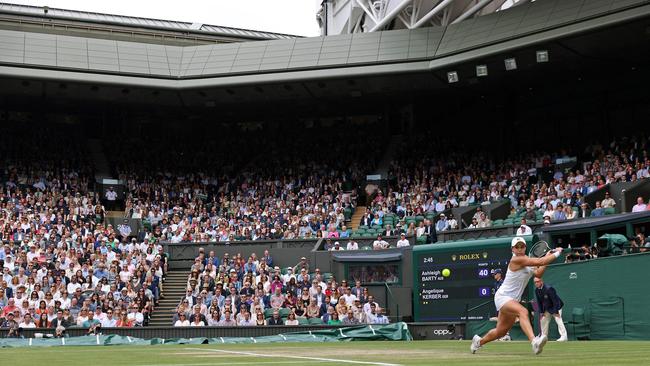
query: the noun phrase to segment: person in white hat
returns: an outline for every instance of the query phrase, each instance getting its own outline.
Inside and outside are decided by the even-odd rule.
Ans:
[[[541,278],[545,272],[546,266],[554,261],[560,256],[562,248],[557,248],[548,252],[543,258],[531,258],[526,255],[526,242],[524,238],[519,236],[513,238],[511,242],[511,250],[513,255],[509,263],[504,281],[495,294],[494,301],[498,315],[496,328],[491,330],[483,338],[477,335],[473,337],[470,349],[473,354],[486,343],[499,339],[507,334],[518,318],[522,330],[530,340],[534,354],[541,353],[547,340],[545,335],[536,337],[529,319],[528,310],[520,304],[521,297],[529,281],[533,276]]]

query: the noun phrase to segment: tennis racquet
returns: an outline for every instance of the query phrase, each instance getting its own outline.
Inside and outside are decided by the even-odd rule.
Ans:
[[[537,241],[531,248],[529,252],[529,256],[532,257],[540,258],[545,256],[551,249],[547,242],[545,241]]]

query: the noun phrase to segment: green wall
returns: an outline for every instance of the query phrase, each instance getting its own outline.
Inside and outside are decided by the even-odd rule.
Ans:
[[[545,283],[553,286],[564,303],[563,319],[570,337],[575,339],[575,335],[591,339],[625,339],[629,340],[650,339],[650,283],[648,279],[648,270],[650,266],[650,253],[638,254],[604,258],[567,264],[550,265],[544,276]],[[551,321],[550,340],[558,337],[555,323]],[[578,314],[582,311],[584,315],[574,314],[575,310]]]

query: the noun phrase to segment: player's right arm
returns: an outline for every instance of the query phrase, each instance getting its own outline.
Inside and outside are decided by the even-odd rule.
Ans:
[[[525,267],[529,266],[536,267],[546,266],[556,260],[559,256],[559,254],[562,250],[562,248],[555,248],[547,253],[544,257],[538,258],[531,257],[525,256],[516,256],[511,259],[511,263],[515,264],[518,267]]]

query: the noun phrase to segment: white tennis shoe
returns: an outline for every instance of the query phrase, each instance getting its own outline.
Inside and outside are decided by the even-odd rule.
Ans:
[[[531,343],[532,349],[534,354],[537,355],[541,353],[547,341],[548,340],[546,335],[542,335],[542,336],[535,337]]]
[[[472,354],[476,353],[476,352],[481,346],[480,342],[482,338],[480,336],[476,335],[474,335],[470,348]]]

